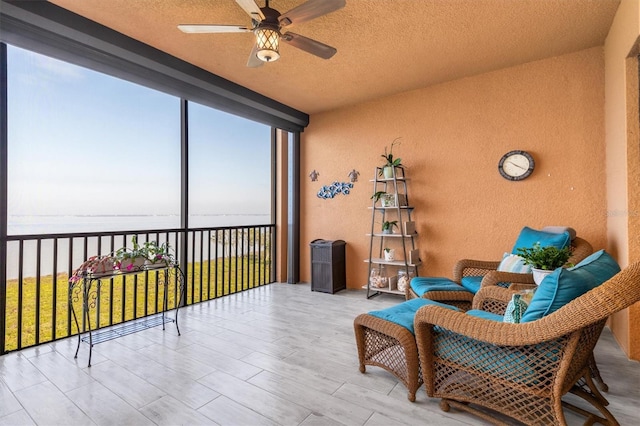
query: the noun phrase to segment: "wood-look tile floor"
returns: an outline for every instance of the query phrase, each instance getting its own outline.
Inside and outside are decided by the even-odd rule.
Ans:
[[[361,291],[342,291],[334,295],[310,291],[309,285],[272,284],[268,286],[182,309],[179,313],[180,337],[171,323],[164,332],[158,327],[94,345],[92,367],[87,368],[88,346],[83,343],[78,360],[73,358],[77,340],[72,338],[0,357],[0,425],[197,425],[364,425],[368,426],[419,425],[475,425],[484,423],[469,414],[453,410],[446,413],[439,409],[438,400],[428,398],[421,388],[414,404],[407,400],[405,387],[383,369],[368,367],[366,374],[359,373],[352,321],[357,314],[392,305],[403,300],[398,296],[384,295],[368,300]],[[640,425],[640,364],[627,360],[606,328],[597,346],[596,359],[610,390],[607,395],[611,411],[622,425]],[[567,411],[567,421],[572,425],[582,424],[585,419]]]

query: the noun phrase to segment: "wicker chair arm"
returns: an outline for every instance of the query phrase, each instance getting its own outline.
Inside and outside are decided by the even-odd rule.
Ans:
[[[556,311],[536,321],[518,324],[504,323],[483,319],[441,307],[428,305],[420,308],[416,314],[414,322],[417,334],[419,329],[423,334],[432,324],[477,340],[497,345],[508,346],[516,346],[534,344],[555,339],[607,318],[614,313],[626,308],[640,300],[640,262],[636,262],[603,284],[572,301]]]
[[[590,243],[582,238],[576,237],[571,244],[572,254],[568,261],[568,262],[573,264],[577,264],[588,256],[593,253],[593,249]]]
[[[483,277],[481,284],[482,287],[491,286],[497,286],[501,283],[508,283],[512,284],[516,283],[520,284],[535,285],[533,278],[533,274],[519,273],[515,273],[499,271],[492,271]]]
[[[461,259],[455,264],[453,272],[453,280],[458,283],[460,283],[462,278],[466,276],[483,276],[491,271],[495,271],[499,265],[501,261],[485,261],[466,259]]]
[[[511,290],[503,287],[495,286],[488,286],[486,287],[481,287],[474,297],[472,305],[472,309],[483,309],[484,306],[493,302],[498,302],[505,305],[510,301],[514,292]]]

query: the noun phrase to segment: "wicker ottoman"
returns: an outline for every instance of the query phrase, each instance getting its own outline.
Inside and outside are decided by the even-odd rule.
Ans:
[[[456,306],[464,311],[469,310],[472,304],[474,293],[452,280],[444,277],[414,277],[411,281],[406,293],[407,299],[414,298],[423,298],[433,300],[450,305]],[[478,281],[477,286],[478,286],[483,277],[464,277],[468,280]]]
[[[457,308],[439,303],[431,300],[418,298],[404,302],[383,310],[371,312],[357,316],[354,321],[354,327],[359,359],[359,369],[364,374],[366,370],[366,365],[378,366],[388,371],[398,378],[408,388],[408,399],[413,402],[417,391],[423,383],[418,354],[413,328],[413,319],[418,309],[428,304],[435,304],[457,310]]]

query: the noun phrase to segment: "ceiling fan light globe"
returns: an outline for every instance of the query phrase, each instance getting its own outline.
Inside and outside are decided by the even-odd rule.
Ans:
[[[276,51],[270,50],[264,49],[266,50],[259,50],[256,54],[259,59],[265,62],[271,62],[275,61],[280,58],[280,54]]]

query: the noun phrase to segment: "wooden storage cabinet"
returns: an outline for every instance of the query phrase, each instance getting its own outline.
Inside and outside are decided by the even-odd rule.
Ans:
[[[322,240],[315,240],[310,243],[311,251],[311,290],[333,294],[338,291],[346,289],[346,278],[345,241],[341,240],[332,241]]]

